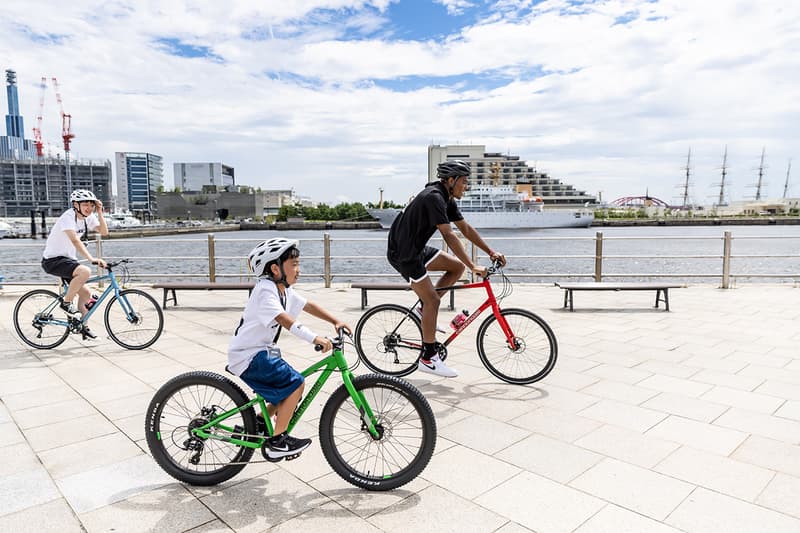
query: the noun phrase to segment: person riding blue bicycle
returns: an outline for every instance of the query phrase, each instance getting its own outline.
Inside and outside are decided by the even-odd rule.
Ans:
[[[269,438],[266,453],[269,460],[293,459],[311,444],[311,439],[291,437],[286,433],[290,420],[302,396],[304,385],[304,377],[283,359],[277,343],[282,328],[312,344],[321,346],[325,352],[332,350],[332,341],[318,335],[296,320],[301,311],[331,323],[337,331],[342,327],[349,333],[351,328],[317,304],[309,301],[292,289],[300,274],[299,241],[282,238],[273,238],[259,244],[248,255],[248,265],[258,279],[229,344],[228,368],[268,402],[268,416],[275,416],[274,436]]]
[[[446,365],[439,356],[435,332],[443,330],[436,325],[441,297],[435,289],[454,285],[461,277],[466,266],[477,275],[484,277],[487,271],[486,267],[474,264],[451,227],[451,221],[464,236],[487,254],[492,261],[498,260],[504,267],[506,263],[505,256],[491,249],[472,226],[465,221],[454,199],[460,199],[468,188],[470,165],[462,160],[451,160],[439,164],[437,168],[438,182],[429,183],[405,208],[395,219],[389,231],[387,257],[390,264],[407,280],[422,303],[422,308],[415,310],[422,320],[423,352],[418,363],[419,370],[445,377],[457,377],[457,372]],[[437,230],[456,257],[427,245],[428,241]],[[444,271],[434,287],[427,271]]]
[[[85,310],[87,302],[91,300],[91,291],[84,285],[92,273],[88,266],[80,264],[76,258],[79,251],[89,262],[104,268],[106,264],[103,259],[93,257],[84,243],[88,238],[88,232],[96,230],[103,236],[108,235],[108,229],[103,213],[103,205],[93,192],[83,189],[77,189],[70,194],[72,209],[65,210],[58,219],[48,236],[43,254],[42,267],[46,273],[59,277],[69,286],[59,306],[68,314],[74,315]],[[95,334],[85,324],[81,332],[84,338],[96,338]],[[78,295],[78,306],[74,306],[73,299]]]

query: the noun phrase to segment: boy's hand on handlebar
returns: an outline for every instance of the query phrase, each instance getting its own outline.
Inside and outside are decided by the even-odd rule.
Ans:
[[[333,347],[331,340],[325,337],[318,336],[314,339],[314,343],[318,351],[325,352],[332,351]]]
[[[479,265],[473,265],[472,270],[472,272],[482,278],[486,277],[488,273],[488,271],[487,267]]]
[[[343,329],[348,335],[352,335],[352,331],[349,325],[343,322],[338,322],[338,321],[334,324],[334,328],[338,334],[339,331]]]
[[[93,258],[91,261],[92,264],[96,264],[102,268],[106,268],[107,264],[103,259],[99,258]]]

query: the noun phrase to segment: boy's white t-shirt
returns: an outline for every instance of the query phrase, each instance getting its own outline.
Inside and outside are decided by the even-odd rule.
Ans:
[[[279,314],[285,312],[295,320],[307,303],[306,299],[295,292],[291,287],[287,287],[285,293],[285,309],[281,302],[277,285],[271,280],[264,278],[259,278],[246,305],[240,321],[230,341],[228,355],[228,369],[236,375],[240,375],[245,371],[256,354],[274,345],[274,339],[279,327],[275,319]]]
[[[62,213],[50,231],[43,254],[43,258],[47,259],[60,256],[65,256],[77,260],[77,255],[76,248],[65,232],[67,230],[71,230],[75,231],[79,238],[88,231],[92,231],[99,227],[100,223],[96,214],[92,214],[83,220],[79,220],[74,209],[70,208]]]

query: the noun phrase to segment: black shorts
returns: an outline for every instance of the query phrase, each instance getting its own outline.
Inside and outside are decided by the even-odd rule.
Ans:
[[[387,258],[392,267],[400,273],[406,281],[414,282],[418,282],[425,278],[428,274],[426,266],[440,254],[441,250],[426,245],[421,254],[409,260],[398,260],[391,252],[387,253]]]
[[[69,257],[63,256],[58,256],[50,258],[42,258],[42,269],[47,273],[61,278],[67,283],[71,282],[75,269],[80,265],[78,261]]]

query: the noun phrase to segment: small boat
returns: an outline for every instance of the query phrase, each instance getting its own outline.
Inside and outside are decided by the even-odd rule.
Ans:
[[[117,211],[105,216],[109,229],[121,229],[141,226],[142,222],[129,212]]]

